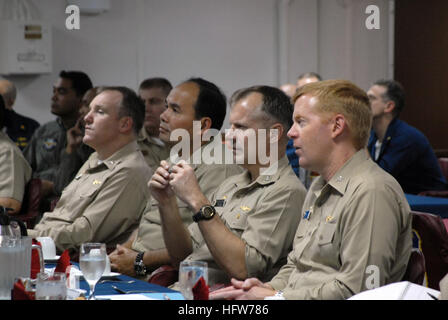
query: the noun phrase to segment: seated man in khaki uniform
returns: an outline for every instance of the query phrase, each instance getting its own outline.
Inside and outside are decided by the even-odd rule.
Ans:
[[[401,280],[405,273],[411,250],[411,218],[409,205],[398,182],[371,160],[366,149],[372,118],[372,114],[366,93],[350,82],[342,80],[330,80],[306,85],[299,89],[294,97],[294,123],[288,134],[292,139],[302,166],[321,174],[310,187],[300,214],[301,220],[295,236],[293,249],[288,256],[288,262],[270,282],[263,282],[255,278],[250,278],[243,281],[232,280],[233,286],[218,290],[210,295],[212,299],[262,299],[269,296],[282,299],[345,299],[367,289],[371,289]]]
[[[300,219],[299,212],[306,194],[306,189],[296,177],[286,158],[285,152],[288,139],[286,134],[291,124],[292,106],[288,97],[279,89],[266,86],[256,86],[236,91],[231,100],[230,123],[232,127],[227,133],[226,138],[233,160],[246,170],[240,174],[226,179],[211,197],[207,197],[201,190],[190,166],[182,162],[171,167],[165,162],[156,171],[149,184],[152,196],[158,200],[163,227],[163,234],[167,248],[174,266],[178,266],[182,260],[199,260],[208,262],[208,275],[209,285],[229,282],[231,277],[243,279],[249,276],[256,276],[266,280],[270,279],[286,261],[286,256],[291,249],[295,231]],[[173,195],[182,199],[190,207],[195,222],[187,228],[181,222]]]
[[[213,129],[217,131],[222,127],[226,112],[226,99],[217,86],[210,82],[200,78],[192,78],[180,84],[171,90],[167,98],[167,107],[160,117],[160,139],[170,146],[185,144],[191,147],[189,152],[185,156],[194,159],[197,154],[201,155],[203,149],[210,145],[203,136]],[[158,203],[156,199],[152,198],[147,205],[144,215],[136,232],[122,245],[117,246],[117,250],[110,254],[111,266],[113,270],[132,276],[143,276],[159,267],[171,263],[163,239]],[[202,162],[193,164],[193,170],[198,182],[205,194],[210,195],[226,178],[242,171],[239,166],[214,163],[208,164]],[[183,201],[176,199],[181,219],[186,226],[193,222],[192,217],[193,213]],[[179,140],[173,140],[172,133],[176,130],[183,130],[187,132],[193,132],[193,120],[200,121],[200,131],[194,142],[193,135],[189,134]],[[220,136],[215,136],[214,142],[221,144]]]
[[[8,213],[13,214],[19,213],[23,198],[25,187],[31,177],[31,168],[19,149],[13,141],[2,131],[4,124],[4,117],[5,105],[2,97],[0,94],[0,206],[11,209],[13,210]]]
[[[145,105],[145,116],[143,126],[139,133],[137,141],[144,157],[151,169],[155,170],[159,165],[161,160],[168,158],[169,154],[169,146],[162,141],[159,137],[160,115],[166,110],[166,98],[173,87],[170,82],[163,78],[150,78],[143,80],[139,87],[138,93]]]
[[[145,161],[138,147],[136,140],[137,135],[142,126],[144,114],[144,107],[141,101],[132,90],[122,87],[110,87],[105,89],[93,99],[90,105],[90,111],[85,117],[85,134],[82,141],[96,150],[80,169],[75,178],[64,190],[58,203],[53,212],[46,212],[41,220],[32,230],[28,230],[28,234],[33,237],[44,236],[49,236],[53,238],[59,251],[69,249],[76,252],[81,244],[87,242],[101,242],[110,247],[122,242],[129,237],[138,224],[149,196],[146,185],[152,173]]]

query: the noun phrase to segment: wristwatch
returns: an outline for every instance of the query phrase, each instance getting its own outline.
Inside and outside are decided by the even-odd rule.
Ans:
[[[134,270],[137,276],[142,276],[146,275],[147,271],[146,267],[143,261],[143,258],[144,252],[139,252],[136,257],[135,261],[134,262]]]
[[[209,220],[213,218],[216,213],[216,212],[215,208],[211,205],[206,205],[202,207],[201,208],[197,213],[193,215],[193,220],[196,222],[198,222],[202,220]]]

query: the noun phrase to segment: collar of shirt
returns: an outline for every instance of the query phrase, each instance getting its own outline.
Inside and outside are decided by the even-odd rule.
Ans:
[[[163,141],[156,137],[153,137],[149,136],[149,135],[144,127],[142,127],[137,138],[137,142],[141,142],[145,141],[151,144],[154,144],[163,147],[165,146],[165,143]]]
[[[63,124],[62,119],[59,117],[57,117],[55,121],[56,121],[56,122],[61,128],[62,129],[65,131],[67,131]]]
[[[138,145],[136,141],[132,141],[117,151],[112,155],[108,158],[104,160],[100,163],[98,161],[98,154],[95,152],[89,160],[89,166],[87,170],[91,170],[99,167],[105,165],[108,169],[112,169],[121,162],[124,157],[138,150],[139,150]]]
[[[363,148],[354,154],[333,176],[328,183],[320,176],[317,179],[316,183],[312,185],[311,190],[317,198],[327,192],[327,188],[331,187],[342,195],[344,194],[347,188],[350,178],[358,174],[358,170],[355,169],[366,160],[371,159],[366,149]]]
[[[242,190],[246,190],[254,188],[258,186],[263,186],[271,184],[275,182],[280,179],[282,172],[285,168],[289,169],[289,162],[285,154],[279,161],[272,165],[271,165],[270,169],[276,168],[276,170],[272,170],[272,174],[267,174],[259,175],[256,180],[251,182],[250,179],[249,172],[246,170],[238,176],[235,176],[235,187]]]

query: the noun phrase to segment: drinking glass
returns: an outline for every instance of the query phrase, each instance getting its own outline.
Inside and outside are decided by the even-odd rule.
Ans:
[[[91,299],[95,300],[94,294],[95,286],[96,284],[103,274],[106,264],[106,247],[104,243],[85,243],[81,245],[80,252],[80,268],[82,272],[84,277],[88,283],[90,288],[89,300]]]
[[[43,272],[37,274],[36,289],[36,295],[35,293],[36,300],[65,300],[67,295],[66,277],[65,273],[61,272],[55,272],[51,275]]]
[[[182,294],[186,300],[193,300],[193,296],[192,289],[201,277],[203,277],[207,285],[208,283],[208,271],[207,262],[201,261],[182,261],[180,265],[179,272],[179,280],[180,290]]]

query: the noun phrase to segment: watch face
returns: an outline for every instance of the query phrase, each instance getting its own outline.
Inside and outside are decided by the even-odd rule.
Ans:
[[[209,206],[203,208],[203,215],[205,218],[209,218],[213,217],[215,211],[213,207]]]

